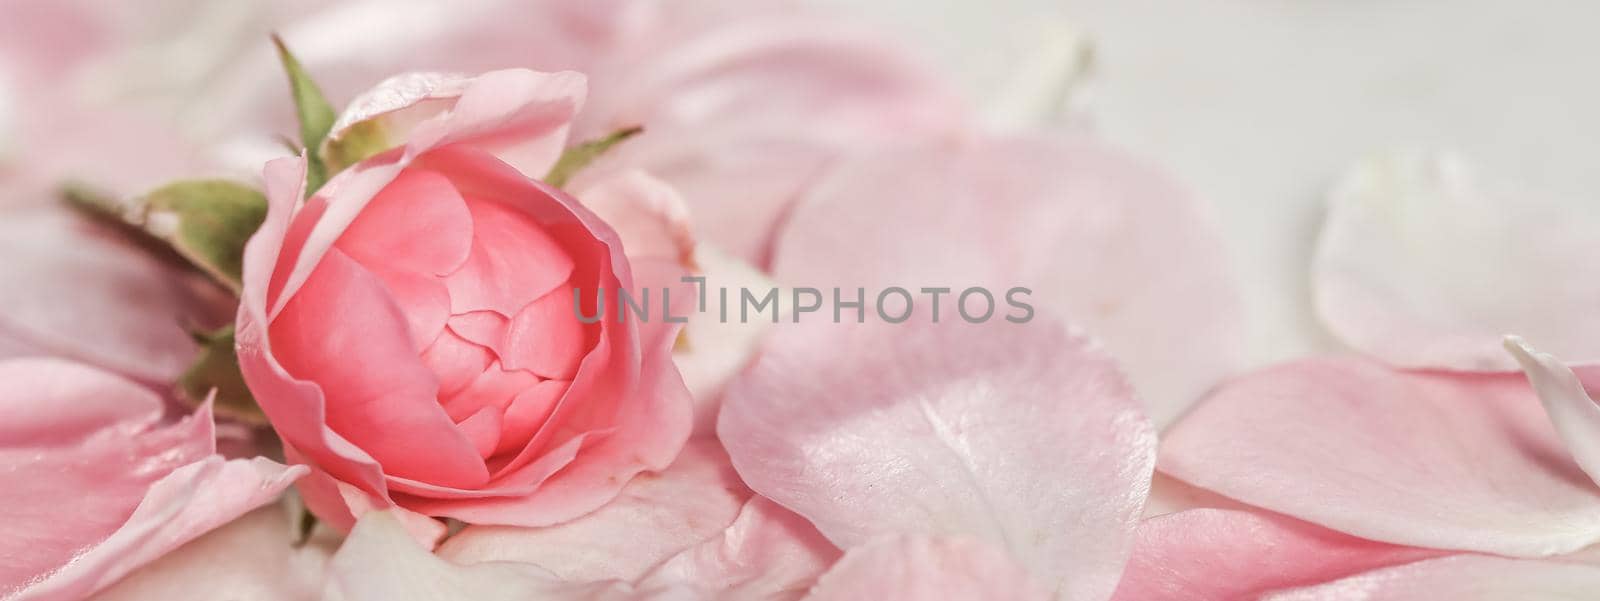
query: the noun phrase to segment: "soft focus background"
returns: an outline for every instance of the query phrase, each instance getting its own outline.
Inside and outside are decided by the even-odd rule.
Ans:
[[[1600,120],[1591,116],[1600,102],[1600,80],[1593,76],[1600,38],[1591,33],[1600,5],[1577,1],[1519,3],[1490,0],[1214,0],[1206,2],[1139,0],[818,0],[897,32],[947,69],[996,125],[1087,128],[1168,168],[1215,208],[1246,303],[1250,356],[1256,364],[1335,347],[1311,313],[1306,272],[1325,195],[1331,183],[1356,160],[1393,149],[1449,150],[1469,158],[1484,176],[1518,193],[1584,198],[1600,187]],[[546,35],[494,2],[466,5],[429,1],[315,3],[302,1],[219,3],[169,0],[121,7],[94,24],[15,20],[0,25],[0,50],[44,53],[46,69],[104,50],[76,35],[57,35],[46,45],[33,40],[40,31],[95,31],[103,44],[128,45],[69,86],[77,95],[102,102],[105,114],[157,107],[176,114],[186,133],[242,166],[279,151],[272,139],[230,137],[252,115],[280,113],[277,123],[289,123],[279,75],[263,40],[268,30],[281,30],[314,71],[336,53],[338,65],[380,72],[400,65],[379,64],[396,42],[440,40],[451,26],[492,14],[500,28],[477,37],[481,45]],[[191,165],[135,166],[126,149],[89,150],[107,133],[100,123],[82,123],[77,137],[30,140],[28,130],[51,120],[86,119],[53,110],[53,99],[23,97],[51,75],[12,68],[0,81],[0,153],[33,152],[52,144],[51,161],[138,187],[190,172]],[[24,13],[52,3],[15,0]],[[148,123],[151,132],[167,132],[169,123]],[[331,89],[331,97],[346,98],[354,89]],[[363,82],[334,72],[327,80]],[[337,48],[309,41],[339,39]]]
[[[1335,347],[1311,314],[1306,273],[1327,188],[1354,160],[1390,149],[1455,150],[1470,160],[1483,177],[1529,193],[1593,199],[1600,186],[1600,78],[1595,77],[1600,38],[1592,34],[1600,4],[1579,1],[1511,2],[1492,0],[1214,0],[1203,2],[1148,0],[1011,0],[1003,3],[960,0],[829,0],[908,32],[955,69],[974,92],[992,100],[1011,82],[1002,76],[1046,44],[1049,33],[1074,30],[1094,44],[1091,82],[1070,105],[1082,111],[1069,116],[1102,132],[1106,138],[1164,164],[1216,208],[1247,305],[1251,358],[1260,363]]]

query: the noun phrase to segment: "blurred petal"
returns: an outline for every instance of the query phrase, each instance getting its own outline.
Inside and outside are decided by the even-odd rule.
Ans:
[[[938,303],[947,320],[955,318],[958,298],[968,287],[987,287],[994,305],[993,319],[1031,316],[1006,302],[1014,286],[1028,288],[1015,299],[1088,328],[1126,368],[1156,425],[1165,425],[1238,364],[1242,337],[1240,307],[1224,262],[1222,239],[1212,229],[1201,205],[1162,172],[1089,139],[1056,140],[1039,137],[970,140],[943,145],[929,145],[847,161],[816,184],[795,209],[777,244],[771,271],[777,281],[796,286],[866,288],[871,294],[890,286],[951,288]],[[982,296],[970,297],[973,315],[983,315]],[[918,304],[934,304],[928,292],[916,296]]]
[[[683,341],[674,347],[673,358],[695,401],[695,436],[714,436],[717,417],[725,387],[754,358],[763,337],[772,324],[762,319],[743,320],[727,311],[718,291],[725,288],[737,294],[740,289],[759,291],[774,288],[774,283],[753,267],[713,247],[701,246],[695,253],[705,281],[694,286],[693,297],[674,301],[673,315],[688,315],[689,321],[683,332]],[[735,295],[726,307],[733,308],[739,304]],[[703,307],[698,303],[702,298],[706,301]]]
[[[1525,381],[1512,374],[1459,375],[1397,371],[1367,359],[1313,359],[1267,369],[1226,384],[1168,432],[1162,446],[1161,470],[1189,482],[1247,503],[1362,537],[1399,544],[1523,556],[1541,556],[1573,551],[1600,540],[1600,490],[1573,461]]]
[[[1110,594],[1130,547],[1153,467],[1154,434],[1114,362],[1084,342],[1051,323],[970,325],[956,320],[931,325],[923,315],[905,324],[795,324],[776,327],[761,358],[729,388],[717,430],[741,476],[755,491],[805,516],[834,543],[846,549],[885,534],[961,535],[988,541],[1011,553],[1044,583],[1067,599],[1095,599]]]
[[[1441,554],[1445,552],[1371,542],[1285,517],[1245,510],[1195,509],[1146,520],[1139,528],[1137,544],[1113,601],[1228,601],[1257,598],[1268,592],[1319,583],[1376,568],[1400,564]]]
[[[1501,336],[1511,332],[1538,341],[1554,354],[1574,360],[1600,360],[1600,315],[1594,300],[1600,297],[1600,279],[1591,276],[1600,259],[1600,217],[1589,202],[1557,202],[1523,191],[1508,193],[1480,184],[1458,157],[1413,152],[1365,160],[1349,172],[1334,190],[1312,270],[1317,312],[1332,331],[1351,346],[1402,367],[1508,371],[1516,366],[1500,348]]]
[[[1429,601],[1443,599],[1454,601],[1573,601],[1593,598],[1595,591],[1600,589],[1600,566],[1558,561],[1541,561],[1470,555],[1458,555],[1373,571],[1341,580],[1265,597],[1265,601]]]
[[[695,242],[684,200],[667,184],[641,171],[627,171],[608,177],[590,178],[580,174],[571,187],[574,196],[616,231],[623,244],[624,252],[630,259],[647,258],[662,258],[675,260],[687,266],[693,263]]]
[[[983,543],[955,538],[902,536],[883,538],[848,551],[836,565],[821,577],[816,586],[805,599],[809,601],[932,601],[950,599],[988,599],[1012,601],[1045,601],[1054,598],[1029,580],[1029,574],[999,550]]]
[[[40,353],[83,361],[142,380],[166,382],[176,378],[193,358],[197,347],[185,327],[220,323],[227,310],[216,310],[223,305],[179,269],[156,260],[138,248],[118,240],[117,234],[57,209],[8,210],[0,223],[0,305],[0,337],[17,338]]]

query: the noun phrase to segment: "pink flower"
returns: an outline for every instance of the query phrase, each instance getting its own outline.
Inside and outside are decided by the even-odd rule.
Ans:
[[[354,103],[333,133],[367,122],[400,146],[357,163],[300,205],[304,162],[286,158],[267,165],[266,181],[271,207],[266,223],[247,246],[238,333],[239,357],[246,380],[294,460],[315,468],[301,489],[312,509],[323,519],[346,529],[368,508],[400,506],[414,534],[425,540],[441,532],[440,523],[419,516],[446,516],[476,523],[543,525],[579,516],[609,501],[633,475],[669,465],[689,433],[692,406],[669,355],[677,324],[609,318],[585,325],[574,314],[574,290],[583,290],[585,315],[592,315],[597,290],[633,289],[648,282],[677,283],[678,262],[652,255],[629,264],[617,232],[567,193],[528,177],[549,171],[564,146],[567,126],[586,93],[582,75],[509,70],[468,78],[414,74],[391,80]],[[630,232],[675,231],[670,190],[637,173],[626,181],[594,183],[600,211],[627,216]],[[652,230],[636,212],[658,210],[662,225]]]

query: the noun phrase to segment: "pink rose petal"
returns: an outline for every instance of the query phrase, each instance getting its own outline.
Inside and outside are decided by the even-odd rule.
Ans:
[[[1138,541],[1113,601],[1230,601],[1256,598],[1271,592],[1340,578],[1376,568],[1401,564],[1443,554],[1444,552],[1371,542],[1285,517],[1250,510],[1196,509],[1149,519],[1139,526]]]
[[[645,589],[676,584],[691,584],[699,588],[719,591],[719,599],[797,599],[810,589],[820,575],[840,558],[841,552],[829,542],[805,519],[763,497],[754,497],[745,503],[738,516],[721,534],[687,549],[656,567],[639,585]]]
[[[585,206],[616,230],[629,258],[663,258],[677,260],[686,264],[692,263],[695,241],[689,223],[689,213],[684,201],[672,187],[641,171],[627,171],[611,177],[588,177],[582,171],[569,187]]]
[[[1332,332],[1351,346],[1398,366],[1507,372],[1517,367],[1500,348],[1501,336],[1513,332],[1538,342],[1551,352],[1575,361],[1600,359],[1600,278],[1591,277],[1595,265],[1600,263],[1600,217],[1589,200],[1558,201],[1528,191],[1497,188],[1476,180],[1467,165],[1454,155],[1414,153],[1372,158],[1355,166],[1335,188],[1317,247],[1312,276],[1317,312]]]
[[[465,264],[446,279],[454,314],[488,310],[506,317],[515,316],[528,304],[566,283],[574,268],[571,256],[532,218],[515,208],[498,202],[472,199],[468,201],[473,223],[472,249]]]
[[[567,584],[530,563],[495,562],[466,566],[459,566],[435,556],[412,540],[398,518],[388,511],[370,511],[364,515],[329,564],[329,572],[323,598],[341,601],[527,601],[533,599],[557,601],[621,601],[631,589],[625,583],[610,582]]]
[[[836,565],[822,576],[805,601],[939,601],[949,599],[991,599],[997,601],[1047,601],[1054,598],[1030,580],[1029,574],[999,550],[985,543],[954,538],[904,536],[882,538],[848,551]]]
[[[1458,555],[1373,571],[1325,584],[1307,587],[1266,597],[1266,601],[1314,601],[1337,600],[1364,601],[1408,601],[1431,600],[1470,601],[1574,601],[1592,598],[1596,590],[1600,590],[1600,566],[1550,560],[1540,561],[1469,555]]]
[[[725,526],[733,522],[749,492],[738,479],[721,448],[712,440],[688,445],[671,466],[659,474],[636,476],[611,502],[596,511],[566,523],[540,528],[501,526],[469,526],[445,542],[438,551],[441,557],[463,565],[491,561],[510,561],[536,565],[567,581],[619,580],[634,581],[672,555],[719,534]]]
[[[269,328],[277,356],[292,377],[316,382],[329,400],[326,411],[326,424],[383,463],[385,473],[403,477],[415,475],[462,486],[481,484],[490,476],[471,442],[456,429],[436,398],[439,383],[418,359],[405,318],[376,277],[335,248],[327,253],[315,272]],[[352,357],[364,358],[360,365],[347,360]],[[414,443],[426,439],[426,446]]]
[[[1600,490],[1571,458],[1526,382],[1514,374],[1457,375],[1397,371],[1372,361],[1352,358],[1307,360],[1262,370],[1224,385],[1169,432],[1162,445],[1161,468],[1180,479],[1254,505],[1365,538],[1399,544],[1524,556],[1541,556],[1569,552],[1600,541]]]
[[[918,306],[931,308],[933,301],[921,287],[950,287],[940,300],[941,319],[956,319],[958,297],[967,287],[987,287],[995,304],[994,321],[1033,315],[1008,305],[1006,297],[1014,286],[1032,290],[1015,297],[1040,311],[1086,326],[1125,367],[1157,426],[1167,424],[1239,363],[1242,336],[1239,302],[1224,263],[1222,240],[1211,227],[1203,206],[1162,172],[1089,139],[1059,140],[1039,137],[967,140],[943,145],[928,145],[846,161],[819,180],[793,213],[778,241],[772,265],[774,278],[788,285],[847,290],[865,287],[870,295],[894,285],[914,292]],[[982,296],[969,297],[974,317],[984,313]]]
[[[12,209],[0,221],[0,294],[0,338],[10,338],[28,349],[27,355],[53,355],[90,363],[142,380],[168,382],[191,363],[196,347],[185,327],[221,323],[211,301],[217,299],[176,266],[163,264],[137,248],[119,240],[119,235],[59,209]]]
[[[0,397],[0,416],[7,417],[0,453],[0,472],[7,474],[7,485],[0,489],[0,520],[6,532],[0,538],[0,593],[11,599],[77,599],[99,590],[130,572],[198,536],[277,497],[305,468],[290,468],[262,459],[228,461],[217,455],[209,405],[177,424],[161,425],[162,401],[144,388],[96,369],[53,359],[20,359],[0,362],[0,380],[8,384]]]
[[[961,535],[981,539],[1011,553],[1041,581],[1067,599],[1095,599],[1110,594],[1129,549],[1153,468],[1154,433],[1113,361],[1052,323],[968,325],[958,320],[931,324],[924,315],[902,324],[787,323],[775,329],[761,358],[728,389],[717,430],[739,472],[755,491],[805,516],[836,544],[847,549],[886,534]]]
[[[268,505],[231,522],[163,556],[95,595],[95,601],[143,601],[153,599],[225,599],[237,601],[316,601],[320,596],[326,562],[332,551],[329,541],[315,540],[308,544],[296,545],[295,533],[286,510],[282,506]]]

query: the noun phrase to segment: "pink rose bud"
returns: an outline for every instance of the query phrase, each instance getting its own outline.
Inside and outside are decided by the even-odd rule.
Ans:
[[[288,457],[315,470],[300,486],[309,506],[322,519],[345,529],[366,509],[399,506],[419,539],[435,538],[443,526],[422,516],[457,518],[468,522],[538,526],[570,519],[604,504],[635,474],[669,465],[689,434],[692,404],[669,355],[679,324],[624,315],[585,324],[576,317],[575,291],[593,315],[599,290],[631,289],[639,279],[673,283],[681,269],[676,262],[640,259],[630,266],[617,231],[565,192],[529,177],[547,172],[564,147],[569,122],[583,100],[584,80],[577,74],[508,70],[467,79],[428,75],[397,78],[355,102],[333,133],[369,118],[396,146],[353,164],[301,205],[305,161],[285,158],[267,165],[269,217],[246,248],[238,337],[239,360],[248,385],[284,442]],[[613,201],[601,210],[651,205]],[[618,216],[646,221],[655,214]],[[663,193],[643,184],[640,194]]]

